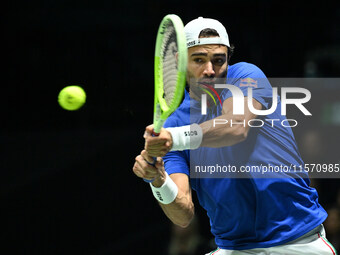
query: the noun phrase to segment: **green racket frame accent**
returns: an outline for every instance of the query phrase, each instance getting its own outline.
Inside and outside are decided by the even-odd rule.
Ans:
[[[187,61],[187,52],[186,39],[185,35],[184,28],[182,21],[178,16],[173,14],[169,14],[164,17],[159,27],[156,42],[154,66],[155,82],[154,115],[153,124],[154,122],[154,133],[157,134],[159,133],[165,121],[171,113],[175,111],[179,105],[182,99],[184,93],[186,77]],[[167,22],[172,22],[176,32],[177,40],[178,53],[177,66],[177,80],[176,84],[175,95],[170,105],[168,105],[163,97],[164,92],[163,87],[163,69],[161,57],[161,48],[164,34],[164,30],[167,26]]]

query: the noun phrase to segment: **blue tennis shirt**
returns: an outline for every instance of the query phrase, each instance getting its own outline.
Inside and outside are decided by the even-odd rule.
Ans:
[[[176,173],[183,173],[189,176],[192,189],[196,191],[199,202],[206,211],[210,221],[211,231],[219,248],[235,250],[270,247],[286,243],[302,236],[322,223],[328,215],[318,202],[318,196],[317,191],[309,186],[310,182],[306,173],[290,171],[264,175],[258,172],[234,173],[224,173],[217,175],[206,173],[202,175],[197,175],[196,170],[201,169],[205,166],[232,166],[238,170],[242,167],[261,166],[291,167],[303,165],[291,128],[280,124],[287,118],[281,115],[281,105],[280,100],[278,96],[278,106],[274,112],[266,116],[259,116],[255,118],[263,120],[258,127],[251,127],[246,140],[235,145],[218,148],[212,148],[202,147],[195,150],[177,151],[170,152],[164,157],[165,169],[169,174]],[[227,83],[238,87],[246,97],[248,87],[252,87],[252,97],[262,104],[263,109],[270,109],[273,101],[272,94],[272,87],[263,72],[257,66],[244,62],[229,66],[227,77]],[[186,90],[184,100],[177,110],[169,117],[164,126],[169,127],[174,127],[203,122],[214,118],[222,114],[222,109],[220,105],[209,108],[207,115],[202,115],[200,102],[190,99],[189,94]],[[231,90],[223,89],[220,95],[222,101],[232,96]],[[275,119],[274,126],[272,121],[266,121],[266,119]]]

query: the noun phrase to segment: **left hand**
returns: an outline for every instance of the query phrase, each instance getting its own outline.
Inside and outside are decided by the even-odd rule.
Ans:
[[[144,134],[145,142],[145,149],[147,152],[149,156],[156,157],[162,157],[166,155],[170,150],[172,148],[173,140],[172,142],[172,137],[170,132],[163,128],[161,130],[159,136],[152,136],[153,129],[153,125],[148,125],[150,126],[147,126]]]
[[[162,159],[163,158],[157,158],[157,160],[154,166],[149,164],[148,162],[153,162],[154,159],[148,155],[148,154],[144,149],[135,159],[135,163],[133,167],[133,171],[136,176],[149,180],[153,180],[152,184],[156,187],[160,187],[164,184],[166,177],[165,171],[164,168],[164,163]]]

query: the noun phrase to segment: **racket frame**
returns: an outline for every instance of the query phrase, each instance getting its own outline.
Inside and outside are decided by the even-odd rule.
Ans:
[[[156,42],[154,64],[155,85],[154,98],[154,116],[153,120],[154,128],[154,134],[158,135],[164,123],[171,113],[175,111],[181,102],[184,92],[186,78],[187,60],[187,52],[186,39],[183,25],[182,21],[178,16],[173,14],[169,14],[164,17],[159,27]],[[162,48],[162,44],[164,36],[164,32],[167,27],[167,22],[172,22],[173,25],[176,32],[177,45],[178,49],[177,60],[177,75],[176,88],[174,93],[174,97],[170,105],[168,105],[163,97],[164,92],[163,85],[163,75],[162,56],[161,52]]]

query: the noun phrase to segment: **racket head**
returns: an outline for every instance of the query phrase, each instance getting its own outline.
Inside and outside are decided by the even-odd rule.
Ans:
[[[184,28],[182,21],[177,15],[169,14],[164,17],[159,27],[156,41],[154,70],[155,78],[154,118],[154,133],[159,133],[166,119],[179,105],[183,97],[185,85],[187,64],[187,49]]]

